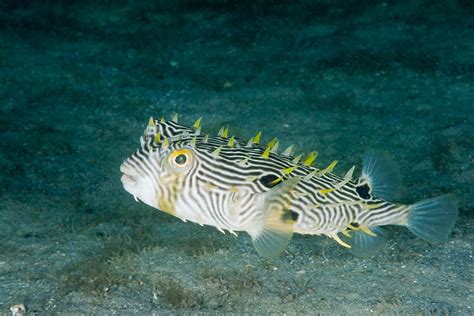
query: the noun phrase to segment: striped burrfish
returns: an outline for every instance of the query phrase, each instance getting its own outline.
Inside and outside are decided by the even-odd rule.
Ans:
[[[328,236],[357,256],[364,257],[370,256],[384,245],[389,235],[381,226],[392,225],[405,226],[417,236],[431,243],[443,242],[447,240],[457,218],[458,208],[456,199],[449,194],[429,199],[410,205],[394,203],[401,188],[400,175],[393,161],[384,153],[370,152],[364,157],[361,176],[353,178],[354,166],[341,176],[333,172],[337,160],[322,169],[313,166],[318,154],[314,150],[305,156],[294,154],[292,146],[280,152],[278,139],[274,138],[265,145],[260,145],[261,131],[247,142],[229,135],[229,127],[222,127],[215,137],[201,131],[201,118],[191,127],[178,124],[176,115],[170,120],[155,120],[151,118],[140,141],[141,145],[137,151],[124,161],[120,168],[123,174],[121,180],[125,189],[137,199],[155,208],[186,221],[213,226],[222,232],[228,231],[235,235],[239,231],[245,231],[251,236],[253,244],[259,254],[265,257],[277,256],[286,249],[294,233]]]

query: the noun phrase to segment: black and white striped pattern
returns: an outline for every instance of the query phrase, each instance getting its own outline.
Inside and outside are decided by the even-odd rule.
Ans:
[[[181,218],[227,230],[251,230],[262,217],[262,209],[261,196],[272,189],[260,181],[262,177],[272,175],[276,178],[280,177],[284,180],[297,176],[302,178],[289,194],[281,197],[273,202],[292,206],[291,210],[296,220],[294,227],[295,232],[306,234],[326,234],[330,236],[346,229],[346,224],[363,225],[369,227],[391,224],[403,224],[408,210],[407,206],[388,203],[374,197],[364,198],[359,195],[356,189],[359,184],[356,180],[351,180],[341,187],[324,194],[320,191],[334,188],[345,179],[331,172],[307,180],[303,178],[317,168],[300,163],[294,164],[293,157],[271,152],[268,158],[261,157],[266,147],[257,145],[246,146],[247,142],[237,139],[230,147],[228,137],[209,137],[190,128],[171,121],[155,121],[155,125],[145,131],[145,140],[141,148],[124,163],[127,169],[133,169],[137,176],[151,178],[157,201],[155,207],[159,208],[168,207],[165,211]],[[189,149],[193,156],[193,164],[185,174],[176,174],[164,167],[167,158],[174,150]],[[298,166],[292,173],[286,174],[283,169]],[[155,133],[160,133],[162,139],[159,143],[155,141]],[[219,147],[220,151],[216,157],[215,152]],[[164,147],[164,138],[169,141]]]

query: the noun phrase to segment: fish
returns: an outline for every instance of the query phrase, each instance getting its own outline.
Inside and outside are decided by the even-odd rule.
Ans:
[[[229,135],[229,127],[222,127],[214,137],[202,130],[201,117],[191,126],[178,124],[178,114],[170,120],[150,118],[137,150],[120,165],[121,181],[125,190],[137,200],[182,220],[215,227],[223,233],[228,232],[237,236],[237,232],[248,232],[259,256],[270,258],[276,257],[286,250],[294,234],[328,236],[357,257],[370,257],[385,246],[390,236],[384,226],[393,225],[404,226],[417,236],[430,243],[437,244],[447,241],[458,216],[458,201],[454,195],[448,194],[431,198],[412,204],[401,204],[396,202],[400,195],[401,185],[401,176],[394,161],[386,154],[373,150],[364,155],[360,177],[354,177],[355,166],[341,175],[335,174],[336,160],[325,167],[315,167],[318,152],[312,151],[305,156],[295,154],[294,145],[279,152],[279,140],[275,137],[263,145],[261,131],[247,141]]]

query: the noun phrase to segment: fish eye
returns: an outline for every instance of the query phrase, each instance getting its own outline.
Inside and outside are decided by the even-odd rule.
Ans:
[[[179,165],[184,165],[186,162],[187,158],[185,154],[181,154],[177,155],[174,159],[175,163]]]
[[[187,149],[178,149],[170,154],[168,158],[168,164],[174,169],[178,171],[183,171],[189,167],[192,161],[192,154],[191,150]]]

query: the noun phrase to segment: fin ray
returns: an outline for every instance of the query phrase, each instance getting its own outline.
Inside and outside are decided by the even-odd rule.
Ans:
[[[388,232],[384,229],[380,227],[371,227],[370,230],[377,236],[370,235],[365,232],[361,231],[351,231],[352,238],[340,237],[352,247],[348,251],[356,257],[363,258],[367,258],[372,256],[382,248],[386,245],[389,236]]]
[[[287,247],[293,235],[293,227],[294,221],[288,218],[286,213],[290,211],[291,203],[286,200],[284,196],[289,194],[300,180],[300,177],[293,177],[282,182],[269,191],[264,194],[263,208],[262,213],[263,217],[262,222],[256,224],[262,225],[251,233],[253,244],[256,250],[261,256],[269,258],[277,256],[283,252]]]
[[[408,216],[407,228],[413,233],[419,237],[431,243],[439,243],[447,241],[448,237],[451,232],[458,215],[458,201],[452,194],[445,195],[433,198],[416,203],[411,206]]]
[[[374,195],[375,197],[390,201],[396,200],[399,196],[401,191],[401,175],[394,160],[388,154],[372,151],[366,154],[363,160],[363,169],[361,177],[362,181],[366,180],[368,182],[371,189],[370,193]]]

